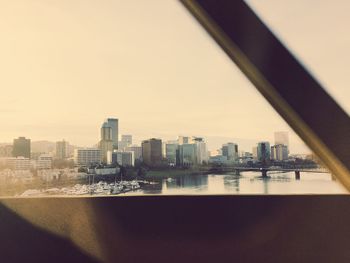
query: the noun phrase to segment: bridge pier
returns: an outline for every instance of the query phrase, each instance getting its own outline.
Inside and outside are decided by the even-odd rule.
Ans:
[[[267,170],[265,169],[263,169],[261,170],[262,174],[262,178],[267,178],[268,177],[267,174]]]
[[[297,170],[295,172],[295,178],[296,180],[300,180],[300,172],[301,171]]]
[[[234,172],[235,175],[239,176],[240,174],[240,170],[239,169],[235,169]]]

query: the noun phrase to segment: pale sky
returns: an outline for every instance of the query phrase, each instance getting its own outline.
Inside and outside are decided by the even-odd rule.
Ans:
[[[0,0],[0,73],[0,115],[1,121],[0,142],[11,142],[15,137],[25,136],[35,140],[46,140],[55,141],[64,138],[74,145],[91,146],[99,140],[100,125],[106,117],[119,117],[119,134],[132,134],[137,141],[151,137],[160,137],[164,139],[174,139],[179,135],[195,135],[207,137],[211,148],[219,147],[214,143],[210,144],[209,138],[234,138],[255,141],[268,140],[273,144],[273,132],[278,131],[290,131],[291,152],[302,152],[306,149],[283,120],[261,96],[223,52],[179,2],[170,0],[107,1],[87,0]],[[343,107],[350,111],[348,84],[350,80],[349,68],[350,54],[348,50],[350,32],[348,15],[350,6],[346,0],[334,6],[334,1],[300,1],[255,0],[249,2],[298,56],[303,58],[303,62],[325,85],[329,86]],[[334,19],[326,18],[330,11]],[[243,150],[251,151],[250,145]]]

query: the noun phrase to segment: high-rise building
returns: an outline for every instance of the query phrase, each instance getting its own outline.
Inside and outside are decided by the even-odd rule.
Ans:
[[[75,149],[74,154],[74,158],[75,164],[79,165],[80,166],[88,166],[92,164],[97,164],[101,162],[101,150],[97,148],[84,148],[82,149]]]
[[[160,166],[162,161],[162,141],[159,139],[151,138],[153,139],[146,140],[142,142],[142,158],[144,163],[149,166],[153,167]]]
[[[197,145],[195,144],[180,144],[179,147],[178,152],[179,150],[179,161],[178,163],[182,166],[190,166],[195,165],[198,163],[197,156]]]
[[[289,149],[289,137],[288,132],[284,131],[274,132],[275,145],[277,145],[281,144],[286,145]]]
[[[258,158],[258,147],[256,146],[255,145],[252,149],[252,154],[253,158],[257,160]]]
[[[200,165],[204,163],[208,163],[209,157],[207,149],[206,144],[203,138],[199,137],[191,137],[193,138],[185,137],[189,139],[183,139],[179,140],[183,144],[179,144],[178,147],[176,157],[176,164],[181,166],[185,166]],[[183,143],[185,142],[189,141],[188,142],[190,143]]]
[[[282,144],[278,144],[278,145],[271,146],[271,158],[272,160],[283,161],[288,159],[288,147],[286,145]]]
[[[269,161],[270,159],[270,143],[268,142],[259,142],[257,146],[257,158],[260,162],[265,163]]]
[[[227,163],[227,158],[225,156],[221,155],[217,155],[213,156],[210,156],[208,162],[214,164],[219,164],[221,165]]]
[[[109,122],[104,122],[101,128],[101,139],[99,143],[99,148],[101,151],[101,158],[102,162],[107,163],[107,155],[110,150],[112,152],[114,147],[113,136],[113,129],[110,125]]]
[[[119,129],[118,123],[118,119],[114,118],[109,118],[104,122],[107,122],[108,125],[111,129],[111,135],[112,145],[113,149],[118,149],[118,143],[119,133],[118,129]]]
[[[127,147],[126,146],[125,151],[130,151],[134,152],[134,159],[135,161],[138,160],[140,161],[142,158],[142,147],[140,146],[134,145],[132,145]]]
[[[57,141],[56,144],[56,158],[59,159],[65,159],[69,157],[69,143],[67,141],[63,140],[61,141]]]
[[[209,159],[207,148],[206,144],[203,138],[198,137],[194,137],[193,136],[192,141],[196,146],[196,164],[202,165],[203,163],[207,163]]]
[[[227,160],[228,158],[229,153],[228,146],[229,145],[225,144],[221,146],[223,147],[221,149],[222,153],[222,156],[225,156]]]
[[[237,161],[239,156],[238,155],[238,145],[234,143],[227,143],[222,146],[222,155],[226,157],[228,161]]]
[[[111,163],[117,163],[122,166],[134,166],[134,160],[135,160],[134,156],[134,152],[130,151],[123,151],[117,150],[112,153],[112,159]]]
[[[178,148],[178,143],[168,142],[166,143],[165,144],[165,157],[167,160],[169,164],[174,165],[176,164],[176,152]]]
[[[20,157],[30,158],[31,156],[31,140],[24,137],[19,137],[18,139],[14,139],[13,146],[13,153],[12,151],[13,157]]]

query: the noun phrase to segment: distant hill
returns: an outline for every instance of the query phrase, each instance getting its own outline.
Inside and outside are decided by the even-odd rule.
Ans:
[[[45,141],[32,141],[31,144],[31,152],[53,152],[55,151],[55,147],[56,143],[55,142]]]
[[[56,150],[56,142],[46,141],[32,141],[31,144],[31,152],[35,153],[36,152],[47,152],[45,153],[55,152]],[[74,149],[78,148],[77,146],[69,144],[69,151],[70,155],[72,155],[74,151]]]

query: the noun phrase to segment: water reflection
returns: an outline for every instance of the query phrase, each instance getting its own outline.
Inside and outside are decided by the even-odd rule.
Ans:
[[[156,194],[177,195],[216,194],[335,194],[348,193],[338,182],[333,180],[331,174],[311,173],[303,173],[298,181],[296,178],[294,172],[274,172],[268,173],[268,178],[262,178],[257,172],[243,172],[239,175],[231,174],[190,175],[187,175],[159,180],[157,184],[151,185],[136,192],[128,193],[126,195],[141,194]]]
[[[166,189],[173,190],[173,189],[186,188],[194,190],[199,190],[203,191],[207,190],[208,182],[208,175],[193,176],[189,175],[184,175],[186,176],[181,176],[177,178],[169,178],[165,180],[163,180],[163,183]]]
[[[162,192],[162,184],[160,183],[155,183],[153,184],[145,185],[142,190],[143,193],[146,194],[161,194]]]
[[[224,186],[226,191],[231,192],[239,193],[240,177],[241,176],[235,175],[225,175],[223,179],[224,183]]]

